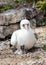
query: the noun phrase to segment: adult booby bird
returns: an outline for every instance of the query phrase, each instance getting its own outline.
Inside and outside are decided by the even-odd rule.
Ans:
[[[30,26],[30,21],[26,19],[25,19],[21,21],[20,24],[20,29],[13,32],[12,36],[11,37],[11,45],[14,46],[15,46],[15,48],[19,49],[17,50],[23,49],[21,50],[25,49],[29,49],[33,47],[36,42],[36,39],[32,30]]]

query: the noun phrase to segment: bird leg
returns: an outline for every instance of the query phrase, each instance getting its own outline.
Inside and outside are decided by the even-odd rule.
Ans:
[[[19,47],[21,48],[19,49],[21,49],[23,54],[28,53],[26,51],[28,50],[26,50],[24,45],[23,45]]]
[[[24,45],[21,45],[23,46],[19,46],[21,47],[15,51],[14,54],[17,55],[25,54],[26,52],[26,50]]]

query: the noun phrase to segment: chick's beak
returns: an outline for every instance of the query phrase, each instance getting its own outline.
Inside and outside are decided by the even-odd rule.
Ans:
[[[25,24],[25,29],[28,30],[30,28],[26,25]]]

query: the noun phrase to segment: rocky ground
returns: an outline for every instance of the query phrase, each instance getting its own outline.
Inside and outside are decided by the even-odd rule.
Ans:
[[[28,54],[17,55],[13,54],[12,51],[11,49],[10,51],[9,43],[10,45],[10,40],[2,41],[0,41],[0,65],[46,65],[46,49],[45,51],[46,47],[43,51],[43,49],[46,44],[46,26],[44,27],[36,28],[35,31],[38,35],[39,40],[38,38],[37,43],[35,46],[37,46],[29,51],[31,52],[26,53]],[[37,48],[36,49],[36,47],[37,47]]]

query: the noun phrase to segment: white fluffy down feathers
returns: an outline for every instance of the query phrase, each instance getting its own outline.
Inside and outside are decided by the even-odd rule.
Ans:
[[[19,49],[21,48],[19,47],[24,45],[25,47],[25,49],[29,49],[33,47],[36,42],[36,39],[32,30],[30,26],[30,24],[29,20],[25,19],[21,21],[20,24],[20,28],[22,28],[18,30],[13,32],[12,36],[11,37],[11,45],[15,46],[13,45],[15,45],[16,48]],[[29,24],[29,28],[30,29],[26,30],[23,28],[23,24]]]

